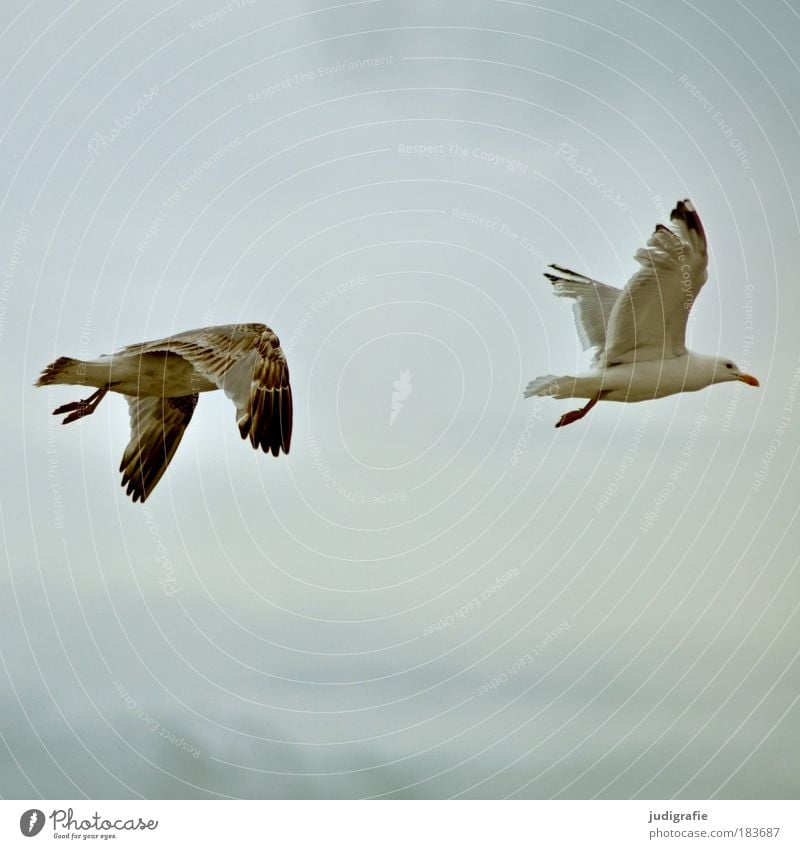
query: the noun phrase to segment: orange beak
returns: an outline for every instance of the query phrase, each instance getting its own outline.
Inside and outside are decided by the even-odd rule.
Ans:
[[[760,387],[759,381],[754,377],[748,374],[743,373],[739,374],[737,379],[751,386],[756,387]]]

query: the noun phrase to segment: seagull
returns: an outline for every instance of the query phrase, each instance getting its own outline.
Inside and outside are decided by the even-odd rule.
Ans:
[[[634,254],[641,267],[621,290],[557,265],[548,266],[557,273],[545,273],[556,296],[571,298],[578,335],[584,350],[594,349],[590,370],[576,376],[543,375],[531,380],[524,393],[525,397],[541,396],[590,399],[583,408],[564,414],[554,426],[558,428],[580,420],[600,401],[638,402],[701,389],[716,383],[739,381],[756,387],[760,384],[755,377],[745,373],[730,359],[696,353],[686,349],[685,336],[688,314],[707,277],[708,258],[706,236],[700,219],[691,202],[685,198],[671,211],[670,225],[657,224],[646,247]]]
[[[87,385],[97,389],[86,399],[62,405],[53,411],[54,415],[67,414],[61,424],[68,424],[93,413],[108,391],[124,394],[129,405],[131,437],[121,461],[122,485],[135,502],[144,502],[154,489],[174,455],[193,414],[200,393],[222,389],[235,405],[241,438],[249,438],[252,446],[274,455],[289,454],[292,428],[292,396],[287,363],[278,338],[265,324],[250,323],[209,327],[176,334],[164,339],[127,346],[113,355],[85,361],[62,356],[44,369],[35,386],[58,384]]]

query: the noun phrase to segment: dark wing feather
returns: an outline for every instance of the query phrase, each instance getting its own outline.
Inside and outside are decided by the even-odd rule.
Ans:
[[[259,357],[254,364],[248,403],[246,409],[237,408],[240,414],[238,424],[242,438],[249,437],[254,448],[261,447],[265,453],[269,451],[275,456],[279,455],[281,449],[288,454],[290,449],[293,411],[291,387],[289,381],[288,367],[282,352],[278,349],[278,356],[274,351]]]
[[[127,487],[126,492],[135,501],[145,501],[163,475],[175,452],[191,419],[199,395],[195,394],[189,396],[165,398],[151,396],[137,397],[128,396],[131,428],[131,439],[124,453],[120,467],[122,474],[122,485]]]

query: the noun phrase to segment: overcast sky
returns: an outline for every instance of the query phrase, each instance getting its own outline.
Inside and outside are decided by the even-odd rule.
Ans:
[[[230,0],[144,2],[9,5],[0,42],[2,189],[0,336],[4,461],[0,513],[5,544],[0,583],[0,793],[3,797],[278,797],[795,798],[798,790],[798,489],[800,193],[800,9],[796,2],[556,2],[371,0],[338,4]],[[240,441],[232,405],[219,393],[203,395],[175,460],[145,507],[126,498],[117,469],[128,435],[127,404],[110,394],[91,418],[62,428],[51,409],[83,396],[80,387],[33,388],[39,370],[59,355],[92,356],[196,326],[265,321],[280,335],[290,363],[296,414],[291,455],[275,460]],[[682,197],[694,200],[710,239],[710,278],[689,320],[692,348],[732,358],[761,381],[761,389],[729,384],[645,404],[599,404],[586,419],[561,431],[552,426],[575,402],[521,398],[528,379],[585,367],[568,303],[553,297],[541,270],[553,261],[621,286],[634,270],[633,254]]]

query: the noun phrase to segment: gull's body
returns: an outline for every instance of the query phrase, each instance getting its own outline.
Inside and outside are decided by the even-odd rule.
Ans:
[[[564,414],[555,427],[560,427],[580,419],[599,401],[635,402],[654,399],[681,392],[696,391],[716,383],[738,380],[757,387],[759,381],[743,372],[730,360],[688,351],[684,342],[688,313],[707,278],[707,244],[702,224],[691,203],[680,200],[672,212],[670,227],[658,224],[646,247],[638,251],[635,257],[642,267],[621,290],[555,265],[550,266],[558,273],[545,275],[554,285],[554,294],[574,300],[574,313],[578,334],[584,349],[594,349],[591,369],[575,376],[545,375],[532,380],[525,391],[525,397],[539,396],[588,398],[590,403],[580,410]]]
[[[36,385],[65,384],[91,386],[97,390],[90,398],[58,407],[54,414],[70,414],[63,420],[65,424],[92,413],[108,391],[125,395],[129,405],[131,421],[131,439],[125,451],[120,469],[123,474],[122,484],[134,501],[146,499],[160,479],[173,456],[190,421],[200,393],[222,389],[237,407],[237,421],[242,438],[249,438],[253,446],[276,455],[289,452],[292,426],[292,399],[288,367],[278,337],[264,324],[241,324],[206,328],[182,333],[163,339],[127,347],[112,355],[92,360],[58,359],[44,370]]]

